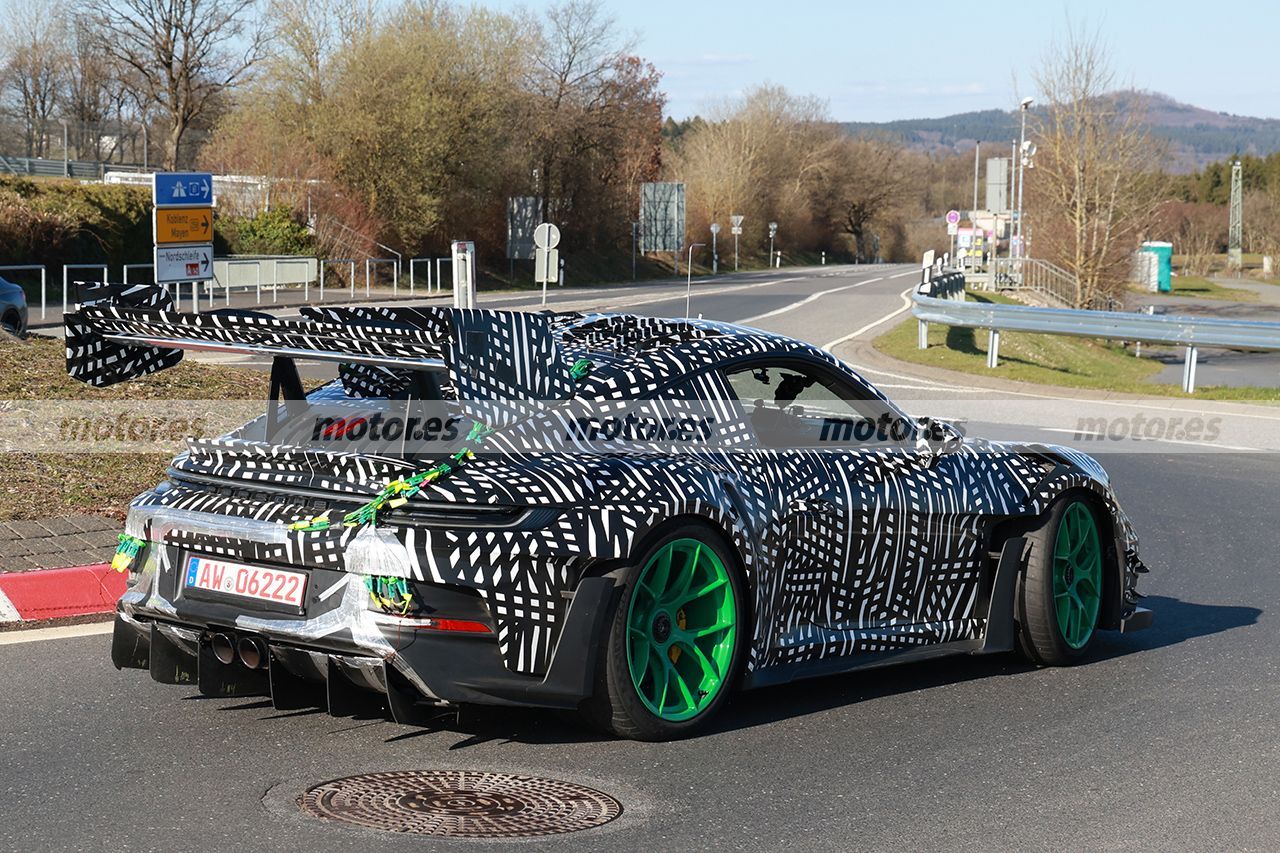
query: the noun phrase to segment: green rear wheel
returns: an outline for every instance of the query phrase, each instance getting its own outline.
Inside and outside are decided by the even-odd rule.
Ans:
[[[624,737],[647,740],[668,740],[685,735],[714,715],[727,697],[738,667],[745,635],[741,623],[745,597],[734,553],[719,532],[699,522],[677,525],[650,545],[634,565],[617,573],[624,588],[611,622],[608,641],[593,696],[583,709],[596,725]]]
[[[1093,638],[1102,608],[1104,589],[1104,567],[1110,559],[1094,508],[1089,499],[1077,493],[1068,493],[1051,507],[1034,530],[1027,534],[1031,547],[1018,605],[1019,640],[1024,654],[1034,662],[1047,665],[1062,665],[1074,662],[1082,656]]]
[[[683,538],[667,543],[645,563],[630,597],[627,616],[627,662],[632,685],[647,709],[662,720],[685,721],[701,713],[715,700],[729,677],[737,635],[736,603],[728,569],[714,550],[695,538]]]

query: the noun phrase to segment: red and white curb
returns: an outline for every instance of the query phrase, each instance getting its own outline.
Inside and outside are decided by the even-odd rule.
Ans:
[[[86,566],[0,574],[0,622],[41,620],[110,612],[126,589],[126,574],[112,570],[107,563]]]

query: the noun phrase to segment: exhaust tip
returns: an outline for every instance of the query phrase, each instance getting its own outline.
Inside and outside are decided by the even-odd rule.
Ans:
[[[211,649],[216,660],[225,665],[232,664],[236,658],[236,651],[232,638],[226,634],[220,633],[216,633],[211,636],[209,641]]]
[[[260,639],[247,637],[240,640],[237,646],[237,652],[240,660],[248,669],[255,670],[267,667],[268,652],[264,643]]]

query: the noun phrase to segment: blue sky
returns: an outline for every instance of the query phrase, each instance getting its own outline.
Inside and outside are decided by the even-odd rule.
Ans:
[[[1251,116],[1280,117],[1280,87],[1277,83],[1275,37],[1280,28],[1280,3],[1251,1],[1225,4],[1171,0],[1160,2],[1077,0],[1071,2],[975,3],[916,0],[871,3],[829,0],[795,0],[791,2],[678,0],[604,1],[623,29],[638,36],[638,52],[663,71],[669,113],[679,118],[702,111],[709,101],[733,95],[765,81],[826,99],[836,119],[877,121],[936,116],[977,109],[1013,107],[1016,103],[1014,75],[1023,89],[1030,89],[1030,71],[1065,22],[1068,7],[1073,20],[1101,30],[1120,80],[1205,108]],[[511,11],[544,9],[552,0],[479,0],[480,5]]]

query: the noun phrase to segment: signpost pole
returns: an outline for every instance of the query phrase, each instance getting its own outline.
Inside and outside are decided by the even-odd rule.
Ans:
[[[717,238],[721,228],[719,222],[711,224],[710,229],[712,236],[712,275],[718,275],[718,263]]]

